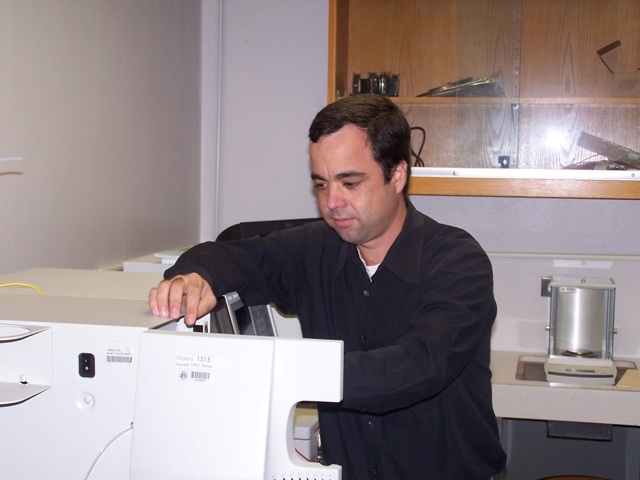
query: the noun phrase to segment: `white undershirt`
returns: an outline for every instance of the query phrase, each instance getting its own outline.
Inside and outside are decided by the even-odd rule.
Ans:
[[[371,266],[367,265],[360,252],[359,248],[357,248],[358,253],[361,260],[365,268],[370,279],[371,280],[373,275],[375,274],[380,264],[372,265]]]

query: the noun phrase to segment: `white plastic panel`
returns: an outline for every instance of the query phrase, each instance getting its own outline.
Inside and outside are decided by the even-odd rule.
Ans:
[[[52,338],[51,329],[44,327],[0,322],[0,372],[0,406],[10,405],[22,402],[37,395],[50,388],[52,384]]]
[[[337,466],[326,467],[305,461],[295,453],[293,438],[293,416],[296,403],[303,400],[338,401],[342,399],[342,343],[337,341],[303,340],[211,334],[207,335],[181,332],[146,331],[141,338],[141,359],[135,407],[131,462],[131,480],[196,480],[273,479],[296,472],[294,478],[312,478],[339,479],[341,469]]]

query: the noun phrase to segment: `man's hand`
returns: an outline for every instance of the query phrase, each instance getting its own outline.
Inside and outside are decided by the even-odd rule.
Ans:
[[[168,280],[163,280],[157,288],[153,288],[149,294],[149,305],[154,315],[165,316],[175,319],[180,318],[182,308],[185,307],[184,318],[186,326],[192,326],[198,318],[202,317],[213,309],[217,302],[216,298],[208,283],[199,275],[195,273],[184,275],[179,275]]]

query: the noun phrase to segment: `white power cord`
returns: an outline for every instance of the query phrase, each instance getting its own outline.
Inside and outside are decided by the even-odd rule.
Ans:
[[[113,442],[126,433],[133,429],[133,421],[129,427],[116,435],[106,444],[98,454],[92,463],[86,476],[85,475],[85,480],[89,480],[88,479],[93,469],[103,453]]]

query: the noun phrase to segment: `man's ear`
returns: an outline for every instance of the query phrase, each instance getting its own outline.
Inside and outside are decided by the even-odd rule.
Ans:
[[[397,193],[403,192],[404,187],[408,180],[407,175],[407,162],[403,159],[399,164],[394,167],[392,174],[392,181]]]

